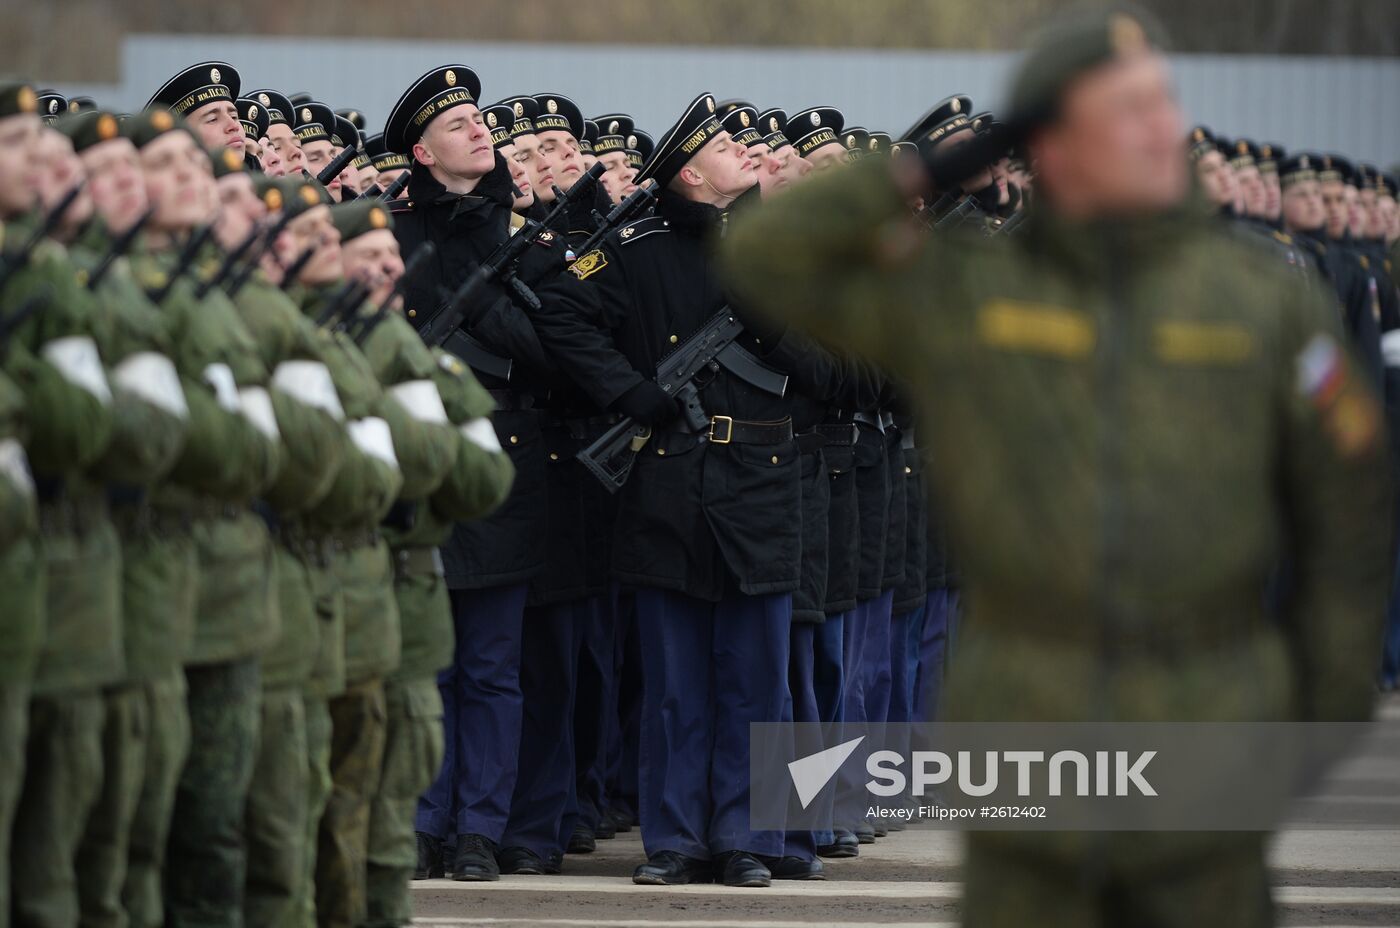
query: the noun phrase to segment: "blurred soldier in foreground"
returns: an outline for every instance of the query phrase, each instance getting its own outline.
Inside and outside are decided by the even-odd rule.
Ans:
[[[1212,228],[1189,202],[1181,120],[1166,64],[1141,21],[1125,12],[1102,11],[1062,20],[1028,56],[1013,87],[1009,132],[1037,165],[1038,208],[1008,243],[918,233],[889,170],[875,161],[789,193],[733,227],[724,249],[731,280],[745,296],[827,341],[869,356],[909,383],[915,400],[939,399],[922,423],[936,450],[932,469],[957,551],[969,608],[945,697],[949,717],[957,721],[1190,720],[1363,720],[1371,710],[1375,648],[1390,578],[1387,474],[1381,411],[1367,378],[1349,352],[1334,308],[1316,303],[1266,258]],[[964,925],[1268,925],[1271,918],[1261,833],[977,833],[969,836]],[[1271,568],[1286,550],[1297,578],[1285,623],[1267,618],[1260,593]],[[943,151],[924,161],[939,188],[974,169],[980,153]]]

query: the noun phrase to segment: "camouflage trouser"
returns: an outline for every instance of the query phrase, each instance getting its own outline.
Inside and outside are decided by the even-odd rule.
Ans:
[[[246,845],[243,824],[245,803],[252,775],[259,727],[260,666],[258,657],[186,669],[192,749],[179,781],[171,826],[165,878],[167,927],[181,928],[242,928],[242,894],[246,880]]]
[[[128,923],[123,898],[131,826],[141,790],[147,734],[149,730],[148,705],[144,688],[138,683],[115,686],[104,691],[105,717],[103,732],[103,775],[100,793],[88,819],[76,860],[82,928],[124,928]]]
[[[161,928],[164,923],[162,876],[177,786],[190,749],[190,728],[184,671],[176,668],[163,678],[147,682],[144,686],[148,724],[142,778],[130,830],[123,902],[131,928]]]
[[[10,921],[9,877],[10,873],[10,840],[15,810],[23,783],[29,696],[27,684],[7,683],[0,686],[0,928],[8,928]]]
[[[304,879],[306,850],[307,756],[306,720],[301,687],[296,684],[267,691],[262,694],[261,725],[257,759],[247,803],[248,875],[244,907],[245,925],[273,928],[292,924],[292,908]]]
[[[318,838],[320,823],[332,790],[330,767],[332,724],[327,700],[323,697],[304,694],[304,706],[306,737],[306,830],[303,841],[302,877],[297,886],[288,924],[294,928],[317,928],[316,898],[316,881]]]
[[[442,703],[435,676],[405,681],[389,681],[385,686],[387,728],[381,780],[371,808],[368,857],[368,928],[396,928],[412,922],[409,885],[416,862],[415,814],[418,797],[428,788],[442,765],[444,743]]]
[[[15,818],[11,845],[21,851],[12,856],[11,879],[14,924],[26,928],[70,928],[79,922],[79,900],[74,862],[89,814],[101,791],[103,755],[102,734],[106,714],[103,696],[97,691],[33,697],[30,702],[24,785]]]
[[[331,773],[334,786],[320,823],[316,871],[316,905],[320,928],[357,928],[366,919],[366,865],[371,800],[378,787],[385,742],[385,710],[383,681],[376,679],[348,685],[345,692],[329,702],[332,725]]]
[[[1042,928],[1117,928],[1148,924],[1157,928],[1265,928],[1273,924],[1262,836],[1232,835],[1219,851],[1177,856],[1161,865],[1126,872],[1115,863],[1135,853],[1126,847],[1136,844],[1138,855],[1160,835],[1119,832],[1105,838],[1098,870],[1035,851],[1038,846],[1047,848],[1059,841],[1053,833],[1016,836],[1016,849],[987,832],[969,834],[962,919],[962,928],[1018,928],[1029,924]]]

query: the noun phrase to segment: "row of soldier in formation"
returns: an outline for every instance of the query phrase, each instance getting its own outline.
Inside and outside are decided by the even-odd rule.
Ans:
[[[821,879],[821,858],[854,857],[880,826],[849,814],[824,833],[755,831],[748,826],[749,723],[907,721],[930,713],[956,599],[908,400],[887,376],[737,306],[715,273],[711,250],[730,220],[807,178],[871,156],[909,163],[908,205],[923,226],[1013,234],[1033,193],[1030,177],[964,95],[941,100],[899,139],[852,128],[829,106],[792,114],[699,94],[655,144],[620,112],[591,120],[564,94],[518,96],[484,107],[478,75],[462,64],[434,68],[408,86],[378,137],[361,139],[358,114],[266,89],[245,94],[232,65],[204,61],[171,78],[140,115],[124,116],[9,83],[0,98],[5,535],[9,659],[4,684],[4,815],[13,815],[8,911],[19,924],[407,924],[409,875],[476,880],[560,870],[563,857],[638,821],[648,858],[633,878],[647,884]],[[1382,251],[1395,240],[1394,180],[1328,155],[1270,159],[1261,146],[1220,145],[1202,128],[1188,142],[1205,191],[1293,265],[1318,267],[1340,295],[1349,329],[1383,378],[1391,284]],[[1326,204],[1349,201],[1357,213],[1334,231]]]

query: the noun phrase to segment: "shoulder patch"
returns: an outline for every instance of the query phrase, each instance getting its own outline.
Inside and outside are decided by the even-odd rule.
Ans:
[[[1370,270],[1370,265],[1369,258],[1365,255],[1358,255],[1358,257],[1361,267],[1366,270]]]
[[[1293,245],[1293,238],[1289,235],[1281,231],[1275,230],[1272,233],[1273,237],[1284,245]]]
[[[630,244],[652,234],[669,232],[669,222],[658,216],[652,216],[637,221],[625,226],[616,233],[621,244]]]
[[[453,355],[444,352],[438,355],[437,360],[438,366],[451,376],[460,378],[465,374],[467,369],[465,364]]]
[[[579,280],[583,280],[607,266],[607,258],[600,249],[595,249],[579,257],[574,263],[569,266],[569,271],[575,275]]]

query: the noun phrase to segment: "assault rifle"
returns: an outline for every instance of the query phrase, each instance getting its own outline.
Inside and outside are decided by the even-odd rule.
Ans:
[[[699,392],[693,381],[701,371],[722,369],[758,388],[777,396],[785,395],[788,377],[764,365],[734,341],[745,331],[743,325],[727,306],[660,360],[657,366],[656,384],[680,403],[682,427],[692,433],[703,432],[711,427],[711,420],[699,402]],[[651,436],[652,429],[626,417],[576,455],[576,459],[612,493],[619,491],[627,480],[637,456]]]

